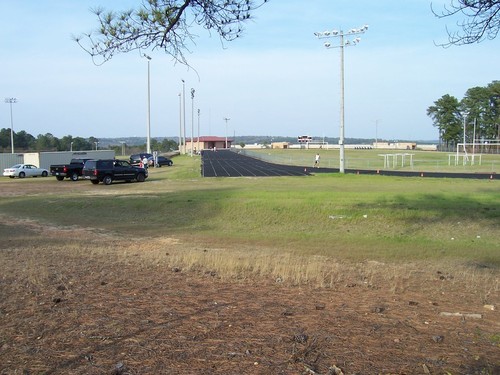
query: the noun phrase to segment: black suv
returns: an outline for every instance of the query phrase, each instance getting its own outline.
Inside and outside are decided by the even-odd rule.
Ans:
[[[90,179],[93,184],[98,184],[102,182],[106,185],[110,185],[113,181],[118,180],[129,182],[133,180],[140,182],[144,182],[148,175],[146,170],[143,168],[132,166],[128,161],[109,159],[111,160],[89,160],[85,162],[82,174],[85,179]]]

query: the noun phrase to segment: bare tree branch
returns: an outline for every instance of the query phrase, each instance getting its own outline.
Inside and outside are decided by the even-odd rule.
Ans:
[[[241,36],[243,31],[243,24],[252,17],[252,13],[269,0],[142,0],[142,4],[138,9],[118,12],[109,11],[99,8],[91,10],[97,17],[99,25],[96,30],[73,38],[92,58],[96,65],[100,65],[109,60],[117,54],[144,49],[160,49],[172,56],[175,61],[188,65],[184,53],[189,50],[188,43],[194,43],[196,35],[192,33],[192,28],[198,25],[210,31],[215,30],[222,41],[231,41]]]
[[[458,16],[463,18],[455,23],[459,30],[457,31],[450,31],[447,26],[448,42],[439,45],[446,47],[453,45],[465,45],[477,43],[487,39],[495,39],[500,29],[500,0],[451,0],[450,6],[445,6],[442,11],[438,12],[433,9],[431,4],[432,11],[437,18],[453,18]]]

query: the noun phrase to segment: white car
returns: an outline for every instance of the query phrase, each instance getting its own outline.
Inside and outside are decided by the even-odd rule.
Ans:
[[[9,168],[4,169],[3,176],[12,178],[17,177],[21,178],[28,177],[36,177],[40,176],[43,177],[47,177],[49,173],[47,169],[39,168],[34,165],[28,164],[17,164]]]

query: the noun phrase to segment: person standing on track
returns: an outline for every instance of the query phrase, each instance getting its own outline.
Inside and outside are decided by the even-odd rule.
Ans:
[[[318,152],[315,157],[314,166],[315,168],[319,168],[320,159],[320,155]]]

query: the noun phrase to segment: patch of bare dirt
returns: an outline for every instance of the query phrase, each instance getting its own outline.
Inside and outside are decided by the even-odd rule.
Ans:
[[[102,239],[89,236],[90,229],[42,227],[36,222],[7,220],[4,216],[0,221],[0,320],[0,374],[343,374],[500,374],[500,323],[498,290],[489,295],[489,306],[449,273],[437,273],[430,278],[425,272],[418,272],[404,289],[396,292],[390,283],[340,283],[332,288],[299,287],[264,278],[249,280],[226,280],[215,272],[191,270],[143,261],[140,247],[128,246],[126,258],[121,254],[123,243],[107,234],[104,248]],[[174,238],[158,239],[166,252],[173,246],[190,248]]]

